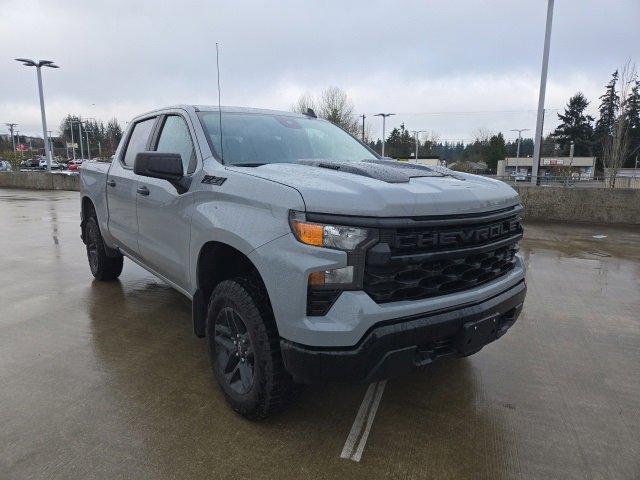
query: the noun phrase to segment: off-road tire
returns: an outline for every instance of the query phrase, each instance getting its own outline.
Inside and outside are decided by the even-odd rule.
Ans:
[[[226,400],[235,411],[247,418],[254,420],[263,419],[289,405],[296,397],[299,389],[285,369],[280,352],[279,336],[271,307],[264,291],[254,277],[239,277],[220,282],[213,291],[209,303],[206,324],[206,335],[209,355],[214,374]],[[225,359],[228,349],[221,346],[220,326],[233,310],[237,313],[246,328],[247,349],[252,350],[253,360],[252,380],[249,388],[242,382],[241,390],[245,388],[245,392],[238,392],[238,380],[232,386],[229,372],[225,374],[225,367],[231,366]],[[251,360],[251,353],[245,357],[241,350],[240,355],[247,364]],[[223,324],[225,336],[227,330]],[[216,333],[219,339],[216,343]],[[233,369],[227,368],[227,372]]]
[[[92,275],[98,280],[103,281],[111,281],[117,279],[121,273],[123,268],[123,256],[119,255],[114,257],[107,256],[104,242],[96,218],[93,216],[87,219],[85,226],[85,234],[87,255]]]

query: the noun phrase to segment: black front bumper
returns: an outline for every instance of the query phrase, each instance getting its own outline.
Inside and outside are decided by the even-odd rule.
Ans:
[[[284,364],[296,382],[309,383],[330,381],[351,382],[371,382],[416,371],[444,357],[469,355],[478,351],[485,345],[502,336],[515,322],[521,311],[526,292],[526,286],[524,280],[509,289],[483,302],[456,308],[396,319],[375,326],[367,332],[356,346],[347,348],[308,347],[281,339],[281,348]]]

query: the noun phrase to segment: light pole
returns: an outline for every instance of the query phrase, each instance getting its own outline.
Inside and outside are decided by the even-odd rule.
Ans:
[[[363,114],[359,116],[362,118],[362,142],[365,143],[365,120],[366,116],[367,115]]]
[[[52,135],[52,131],[48,131],[48,140],[51,153],[52,157],[54,157],[54,149]]]
[[[45,60],[40,60],[37,62],[29,59],[19,58],[16,61],[22,62],[24,66],[36,67],[38,83],[41,112],[43,132],[43,138],[45,146],[45,151],[47,162],[47,171],[51,174],[51,167],[52,157],[47,140],[47,128],[43,93],[41,69],[42,67],[59,68],[59,66],[55,65],[53,61]]]
[[[8,127],[11,135],[11,137],[13,149],[14,155],[16,151],[16,147],[14,135],[14,128],[19,124],[13,123],[6,123],[5,125]]]
[[[70,126],[71,141],[72,147],[72,156],[74,161],[76,160],[75,145],[74,137],[73,132],[73,121],[71,120],[69,120]]]
[[[522,135],[521,135],[523,131],[529,131],[529,129],[512,129],[509,131],[518,132],[517,152],[516,159],[516,172],[520,171],[519,170],[520,164],[519,166],[520,151],[521,145]]]
[[[382,117],[383,123],[382,145],[382,149],[381,156],[384,157],[385,155],[385,145],[386,139],[385,137],[386,133],[385,127],[386,129],[386,118],[390,116],[395,115],[394,113],[380,113],[373,115]]]
[[[83,145],[82,128],[82,121],[80,120],[76,122],[72,122],[72,126],[74,123],[78,125],[78,130],[79,138],[80,142],[81,158],[84,162],[84,149]]]
[[[422,130],[411,131],[414,133],[415,139],[416,148],[415,149],[415,163],[417,163],[418,158],[419,138],[419,134],[425,132]]]
[[[550,44],[553,13],[554,0],[548,0],[545,36],[540,84],[538,108],[537,115],[534,151],[531,180],[532,184],[537,185],[538,181],[537,179],[540,160],[542,133],[544,118],[544,108],[545,100],[548,65]]]
[[[89,135],[89,128],[87,128],[89,124],[88,120],[84,122],[85,127],[86,141],[87,150],[87,154],[88,160],[91,160],[90,150]]]

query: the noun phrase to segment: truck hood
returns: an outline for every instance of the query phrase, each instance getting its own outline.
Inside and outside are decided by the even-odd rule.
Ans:
[[[494,210],[518,204],[519,200],[516,192],[504,182],[479,176],[455,172],[439,167],[432,168],[395,161],[345,162],[309,160],[296,163],[276,163],[253,167],[228,166],[229,169],[286,185],[298,190],[302,196],[308,212],[349,215],[384,217],[446,215],[482,212]]]

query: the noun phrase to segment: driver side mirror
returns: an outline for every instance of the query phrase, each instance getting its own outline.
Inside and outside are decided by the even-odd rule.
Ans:
[[[166,180],[174,186],[179,194],[186,192],[190,184],[190,178],[184,176],[182,159],[180,154],[172,153],[166,153],[151,151],[137,152],[134,163],[134,173],[138,175]]]

